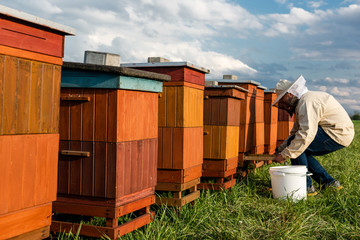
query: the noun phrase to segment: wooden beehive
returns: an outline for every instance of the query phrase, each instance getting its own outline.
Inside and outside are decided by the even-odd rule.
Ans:
[[[264,109],[265,131],[265,146],[264,153],[269,154],[274,154],[277,145],[278,125],[278,108],[272,105],[276,98],[276,93],[273,91],[265,91]]]
[[[235,85],[241,87],[249,91],[245,95],[245,99],[241,103],[240,125],[239,144],[239,153],[259,153],[262,151],[257,147],[260,146],[261,148],[261,142],[263,145],[263,137],[260,131],[261,127],[255,128],[259,125],[261,125],[261,120],[263,118],[263,114],[261,109],[256,108],[260,101],[263,97],[263,93],[259,95],[258,100],[256,98],[258,92],[264,92],[257,89],[261,84],[254,81],[223,80],[219,80],[218,85]],[[260,124],[256,124],[256,122],[260,123]],[[258,128],[258,134],[256,131]],[[258,119],[255,117],[258,116]]]
[[[278,120],[277,139],[277,146],[283,143],[283,142],[290,134],[290,132],[294,124],[295,119],[295,115],[294,115],[291,117],[285,110],[279,109],[278,110]]]
[[[245,99],[246,90],[237,86],[225,85],[223,86],[208,86],[205,88],[204,113],[204,152],[203,175],[199,188],[204,189],[215,189],[217,190],[230,188],[237,182],[233,177],[236,172],[238,164],[239,142],[240,116],[241,100]],[[216,183],[209,183],[214,179],[215,177]]]
[[[73,29],[0,5],[0,167],[0,239],[16,238],[33,239],[41,239],[49,236],[51,217],[52,203],[56,198],[56,192],[59,134],[58,130],[60,83],[60,76],[64,47],[64,36],[75,33]]]
[[[58,198],[54,205],[54,212],[61,213],[104,217],[108,219],[106,227],[99,227],[97,232],[89,226],[82,227],[81,234],[98,238],[103,232],[113,239],[142,226],[150,222],[152,218],[150,214],[145,214],[133,220],[136,224],[132,227],[125,225],[118,225],[117,218],[127,213],[149,207],[155,200],[154,194],[157,175],[156,171],[158,148],[158,92],[162,92],[162,81],[170,81],[170,76],[119,67],[65,62],[63,68],[61,87],[60,125],[60,149],[58,187]],[[53,221],[52,230],[69,229],[73,225],[58,221]],[[119,211],[122,209],[131,209],[131,211]],[[105,210],[114,214],[105,214]]]
[[[164,83],[164,90],[159,96],[159,140],[158,183],[156,187],[156,191],[172,191],[177,196],[172,199],[157,199],[157,203],[167,203],[168,205],[181,206],[199,197],[199,191],[196,190],[197,183],[199,183],[202,171],[203,155],[203,93],[204,89],[205,75],[209,70],[194,65],[188,62],[178,62],[160,61],[158,62],[140,63],[122,64],[122,66],[159,73],[166,74],[171,76],[171,81]],[[190,189],[191,194],[186,197],[181,197],[181,190]]]

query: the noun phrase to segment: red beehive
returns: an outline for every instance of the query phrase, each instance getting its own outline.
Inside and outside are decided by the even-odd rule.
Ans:
[[[59,134],[58,129],[59,111],[60,77],[64,46],[64,36],[74,34],[73,29],[0,5],[0,167],[0,239],[16,238],[37,239],[47,238],[49,234],[52,212],[52,203],[56,198],[56,186],[58,157],[58,148]]]
[[[290,134],[290,132],[294,124],[295,119],[295,115],[294,115],[291,117],[285,110],[279,109],[278,110],[278,121],[277,140],[277,146],[278,146],[283,143],[283,142]]]
[[[229,188],[236,184],[236,179],[233,178],[237,170],[238,163],[239,141],[240,109],[241,100],[243,100],[247,91],[241,87],[228,85],[222,86],[213,85],[213,86],[205,86],[204,115],[204,153],[203,176],[199,185],[199,189],[212,189],[217,190]],[[209,178],[216,180],[216,183],[210,183]]]
[[[77,63],[69,63],[65,62],[63,67],[61,87],[60,128],[60,156],[59,163],[58,196],[57,200],[54,204],[54,212],[59,213],[102,217],[106,218],[106,227],[83,225],[80,234],[88,236],[99,237],[105,234],[113,240],[152,221],[153,213],[149,213],[149,206],[155,202],[155,193],[158,143],[158,92],[162,92],[162,81],[170,81],[170,76],[119,67]],[[63,231],[80,225],[53,220],[52,231]],[[139,210],[143,211],[142,215],[134,219],[130,222],[119,225],[117,218]]]
[[[147,63],[140,63],[122,64],[122,66],[170,75],[172,80],[164,84],[164,90],[159,96],[159,150],[158,173],[158,183],[156,187],[156,191],[166,191],[173,192],[173,198],[157,198],[157,203],[165,203],[172,206],[181,206],[194,200],[199,197],[199,192],[196,187],[199,182],[202,173],[203,153],[203,93],[204,89],[205,75],[209,70],[194,65],[188,62],[174,62],[161,58],[149,58]],[[186,196],[182,196],[182,191],[189,189],[191,193]]]
[[[276,98],[276,93],[273,91],[265,91],[264,109],[265,131],[265,149],[264,153],[267,154],[274,154],[277,145],[278,123],[278,108],[273,106],[272,105]]]

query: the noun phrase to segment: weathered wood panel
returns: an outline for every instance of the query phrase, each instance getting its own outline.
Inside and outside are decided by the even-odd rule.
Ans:
[[[209,159],[227,159],[236,157],[238,155],[239,139],[239,126],[223,126],[209,125],[205,125],[204,128],[204,158]]]
[[[59,72],[62,70],[60,66],[38,62],[10,56],[0,55],[0,72],[2,72],[0,79],[0,109],[2,109],[2,113],[0,116],[0,135],[15,134],[58,133],[59,104],[59,93],[60,77]]]
[[[195,128],[159,128],[159,148],[158,157],[159,159],[157,167],[163,169],[183,169],[192,167],[197,165],[202,164],[203,154],[203,127],[197,127]]]
[[[158,110],[158,93],[122,90],[100,89],[61,88],[61,96],[62,100],[60,106],[60,140],[67,140],[90,141],[117,142],[130,141],[155,138],[157,137],[157,130],[158,120],[157,116]]]
[[[64,36],[58,34],[29,25],[25,25],[8,19],[2,16],[0,19],[0,25],[5,27],[0,28],[0,35],[2,36],[0,40],[0,44],[7,46],[35,52],[53,56],[61,58],[63,57],[64,41]]]
[[[48,203],[55,200],[56,196],[57,166],[59,134],[36,134],[34,135],[6,135],[0,136],[0,193],[0,215],[43,204]]]
[[[63,197],[67,195],[100,198],[118,199],[149,188],[155,188],[156,182],[157,148],[158,142],[157,138],[133,141],[112,143],[112,142],[60,141],[60,151],[67,150],[89,152],[89,156],[76,156],[60,155],[59,161],[58,193]]]
[[[199,127],[203,126],[203,106],[204,102],[203,97],[203,91],[199,89],[194,88],[185,86],[164,86],[163,91],[159,96],[159,127]]]

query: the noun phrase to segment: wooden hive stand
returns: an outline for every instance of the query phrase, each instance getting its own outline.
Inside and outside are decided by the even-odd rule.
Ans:
[[[54,212],[59,212],[63,214],[73,214],[85,216],[106,218],[106,226],[99,226],[69,222],[58,220],[52,220],[51,231],[56,232],[69,232],[76,233],[80,226],[80,235],[82,235],[99,238],[103,237],[107,237],[111,239],[115,239],[152,222],[154,218],[154,212],[150,210],[150,205],[155,204],[155,194],[132,202],[127,203],[117,207],[107,206],[99,202],[89,201],[81,201],[79,200],[71,202],[64,199],[59,198],[53,205]],[[131,220],[123,223],[119,222],[119,218],[128,214],[132,215]]]

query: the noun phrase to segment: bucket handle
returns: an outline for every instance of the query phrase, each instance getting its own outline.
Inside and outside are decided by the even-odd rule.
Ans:
[[[292,173],[278,172],[273,172],[270,174],[279,176],[292,175],[298,175],[302,173]],[[304,175],[309,176],[314,175],[311,173],[307,173]]]

